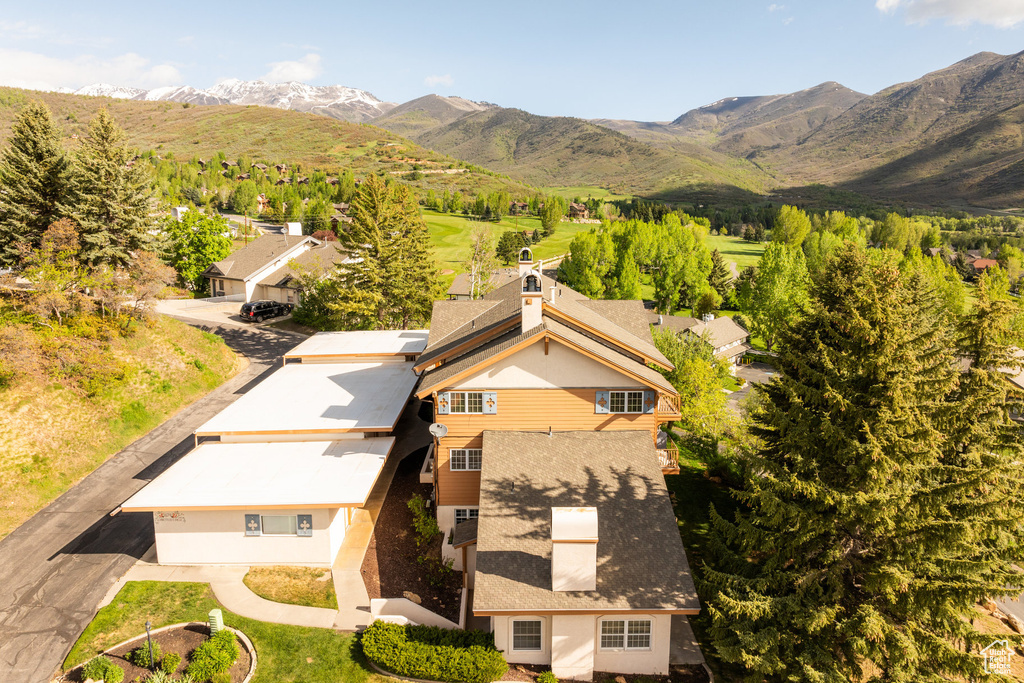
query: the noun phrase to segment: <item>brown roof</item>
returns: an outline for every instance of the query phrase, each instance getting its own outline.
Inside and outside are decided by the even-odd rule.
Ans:
[[[661,469],[649,431],[620,431],[547,433],[484,431],[474,601],[475,611],[624,610],[622,609],[699,611],[700,606]],[[595,591],[551,591],[551,507],[594,506],[598,511],[597,586]]]
[[[234,252],[226,258],[210,265],[203,275],[236,280],[244,280],[258,271],[287,251],[307,240],[313,241],[311,237],[305,236],[277,235],[265,235],[258,238],[245,247]]]
[[[515,268],[498,269],[492,273],[488,282],[490,290],[496,289],[506,285],[511,282],[519,280],[518,269]],[[470,296],[470,289],[471,281],[468,273],[459,273],[455,278],[446,293],[450,296]]]
[[[660,316],[662,321],[661,327],[677,332],[689,332],[699,337],[706,335],[713,348],[719,348],[734,342],[743,340],[749,337],[749,332],[728,316],[720,316],[706,323],[691,317],[667,316]],[[652,325],[658,328],[659,315],[648,313]]]
[[[984,258],[980,258],[975,260],[972,264],[975,270],[983,270],[990,267],[994,267],[999,265],[997,260]]]
[[[650,328],[647,322],[647,312],[640,300],[598,300],[584,299],[579,302],[589,308],[641,339],[646,339],[653,343]]]
[[[456,548],[473,543],[477,542],[478,526],[478,520],[475,518],[469,518],[455,525],[452,536],[452,543]]]
[[[428,339],[428,349],[432,346],[438,347],[441,341],[463,325],[467,319],[475,319],[489,309],[495,306],[496,302],[484,300],[439,300],[433,302],[433,308]]]
[[[421,396],[426,396],[435,390],[444,388],[450,380],[464,372],[521,343],[545,333],[545,328],[543,324],[524,332],[518,326],[456,358],[423,373],[420,386],[416,393]]]
[[[296,257],[280,268],[274,271],[260,281],[261,285],[276,287],[288,287],[299,276],[299,271],[293,265],[304,271],[313,270],[319,268],[329,268],[345,259],[345,254],[337,246],[337,242],[325,242],[320,245],[306,251]]]

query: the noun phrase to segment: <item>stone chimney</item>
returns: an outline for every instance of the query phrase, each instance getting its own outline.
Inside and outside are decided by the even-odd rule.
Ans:
[[[522,322],[521,332],[526,332],[542,324],[542,306],[543,302],[542,285],[542,277],[538,271],[529,271],[522,279],[521,310]]]
[[[596,591],[596,579],[598,532],[598,519],[596,507],[554,507],[552,511],[552,591]]]
[[[533,256],[532,251],[527,247],[525,247],[520,250],[518,259],[518,266],[519,276],[522,278],[533,269]]]

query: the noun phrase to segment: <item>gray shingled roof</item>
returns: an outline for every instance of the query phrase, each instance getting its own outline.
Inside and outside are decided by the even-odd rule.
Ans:
[[[339,249],[336,242],[326,242],[321,245],[308,250],[293,259],[261,280],[259,284],[268,286],[279,287],[287,286],[300,275],[292,266],[293,261],[300,268],[307,271],[318,268],[331,268],[338,263],[343,262],[347,255]]]
[[[706,323],[696,318],[672,316],[662,316],[662,327],[678,332],[687,331],[699,337],[707,334],[707,338],[711,345],[716,349],[736,341],[740,341],[749,337],[749,332],[743,328],[730,317],[726,316],[720,316]],[[652,326],[658,327],[658,314],[649,314]]]
[[[465,324],[467,320],[475,319],[494,306],[497,302],[482,300],[434,300],[428,338],[428,348],[439,346],[441,341]]]
[[[696,610],[700,607],[676,521],[649,431],[613,431],[548,433],[484,431],[476,564],[474,610],[478,612],[509,610],[539,612],[551,610]],[[597,585],[596,591],[551,591],[551,507],[594,506],[598,510]]]
[[[657,361],[671,367],[671,363],[654,345],[649,329],[643,338],[639,337],[621,326],[601,313],[588,306],[586,302],[568,297],[556,297],[552,299],[546,299],[547,303],[565,315],[593,329],[631,349],[638,354]],[[635,313],[640,321],[645,320],[646,314],[641,304]],[[621,315],[622,311],[616,308],[614,314]],[[611,311],[610,306],[606,310]]]
[[[474,518],[469,518],[455,525],[453,532],[452,544],[457,547],[477,541],[478,529],[478,519]]]
[[[543,324],[523,333],[520,327],[516,327],[458,357],[439,366],[424,372],[422,376],[417,394],[423,396],[445,387],[447,382],[459,374],[478,365],[512,347],[535,336],[542,334],[545,329]],[[417,361],[422,362],[423,354]]]
[[[204,271],[204,275],[236,280],[243,280],[261,269],[290,249],[304,241],[308,240],[316,242],[313,238],[306,236],[276,235],[263,235],[248,245],[234,252],[226,258],[212,264]]]
[[[519,280],[518,268],[505,268],[494,271],[490,276],[488,284],[488,290],[496,289],[504,286],[510,282]],[[458,273],[454,279],[446,294],[450,296],[470,296],[471,279],[468,273]]]
[[[643,302],[638,300],[588,300],[580,300],[581,304],[594,311],[639,338],[653,344],[650,327],[647,322],[647,311],[644,307]]]

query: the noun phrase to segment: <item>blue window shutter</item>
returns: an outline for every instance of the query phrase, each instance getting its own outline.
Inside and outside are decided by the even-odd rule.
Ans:
[[[595,401],[595,414],[609,414],[609,391],[597,391]]]
[[[245,536],[261,536],[261,528],[260,515],[256,514],[245,514]]]
[[[313,536],[312,515],[305,514],[299,514],[297,517],[297,536]]]
[[[644,399],[643,410],[644,414],[653,414],[657,403],[657,392],[649,390],[645,390],[644,393]]]
[[[483,414],[497,414],[497,392],[482,392]]]
[[[450,397],[449,392],[440,392],[437,397],[436,413],[439,415],[445,415],[450,414]]]

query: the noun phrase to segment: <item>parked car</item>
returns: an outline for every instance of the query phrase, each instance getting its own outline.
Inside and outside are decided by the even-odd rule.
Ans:
[[[261,300],[247,303],[242,306],[240,310],[240,314],[243,319],[260,323],[265,319],[290,314],[293,308],[292,304],[278,302],[267,300]]]

